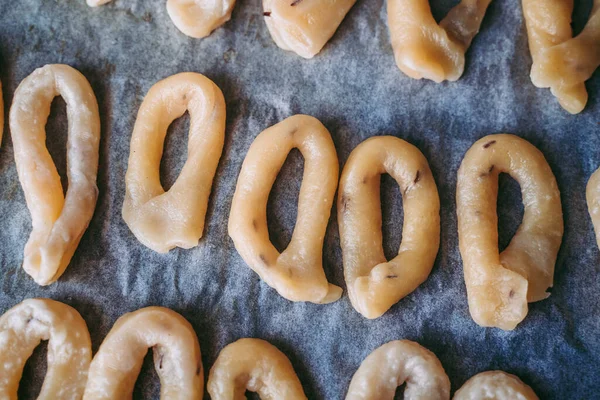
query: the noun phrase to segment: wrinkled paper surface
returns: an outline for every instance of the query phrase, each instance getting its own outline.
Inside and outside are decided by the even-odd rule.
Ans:
[[[521,7],[518,0],[493,1],[467,56],[465,73],[458,82],[441,84],[405,77],[395,66],[388,32],[386,6],[384,0],[359,0],[321,54],[308,61],[276,47],[265,26],[260,1],[239,1],[229,22],[202,41],[180,34],[167,15],[164,0],[119,0],[93,10],[82,0],[1,0],[0,5],[0,75],[4,88],[6,120],[14,89],[34,69],[49,63],[66,63],[80,70],[90,81],[99,102],[102,130],[98,184],[100,193],[95,215],[65,275],[50,287],[39,287],[21,268],[23,249],[32,225],[16,172],[8,122],[0,151],[0,312],[29,297],[48,297],[75,306],[89,325],[95,352],[119,315],[150,305],[161,305],[179,312],[192,323],[198,335],[207,372],[223,347],[241,337],[263,337],[281,349],[291,360],[309,399],[342,399],[359,364],[374,349],[392,339],[413,339],[436,353],[451,379],[453,392],[477,372],[498,368],[518,375],[544,399],[593,399],[600,385],[600,257],[585,204],[585,184],[600,162],[600,77],[598,72],[587,84],[590,99],[584,112],[574,117],[563,110],[547,89],[536,89],[529,80],[530,58]],[[227,233],[227,220],[237,177],[249,145],[262,130],[295,113],[311,114],[321,120],[332,134],[342,167],[352,149],[369,136],[395,135],[416,145],[428,159],[441,195],[441,247],[430,278],[378,320],[366,320],[351,307],[347,294],[331,305],[292,303],[282,298],[243,263]],[[455,195],[457,169],[467,149],[481,136],[506,131],[528,139],[545,154],[561,189],[566,231],[556,267],[554,290],[548,299],[531,305],[527,318],[512,332],[477,327],[469,315],[458,246]],[[227,105],[226,143],[213,186],[204,235],[197,248],[160,255],[138,243],[121,217],[130,137],[139,106],[150,87],[163,78],[182,71],[202,72],[223,90]],[[296,150],[289,157],[270,197],[268,215],[272,240],[280,249],[291,239],[304,161]],[[382,194],[386,256],[393,257],[401,238],[402,209],[398,185],[384,176]],[[163,181],[167,186],[173,183],[185,159],[188,123],[185,116],[171,125],[161,168]],[[523,208],[517,183],[501,178],[499,206],[501,247],[506,245],[520,222]],[[55,99],[47,128],[49,149],[63,176],[65,171],[66,119],[64,101]],[[331,282],[345,288],[336,213],[334,207],[324,246],[324,268]],[[22,398],[34,398],[45,372],[43,346],[27,365],[21,387]],[[136,386],[136,398],[158,398],[159,384],[148,357]],[[592,0],[577,2],[574,28],[579,32],[591,8]],[[434,0],[432,7],[438,21],[457,0]]]

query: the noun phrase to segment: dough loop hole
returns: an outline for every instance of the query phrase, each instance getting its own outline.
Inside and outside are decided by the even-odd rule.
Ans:
[[[382,244],[386,260],[389,261],[396,257],[398,253],[402,239],[402,229],[404,221],[404,213],[402,197],[399,186],[395,180],[387,173],[380,176],[380,197],[382,225]]]
[[[394,400],[403,400],[405,399],[404,392],[405,394],[406,385],[406,381],[399,386],[397,388],[395,393]]]
[[[163,147],[163,155],[160,164],[160,181],[162,186],[165,191],[169,190],[178,178],[184,165],[187,160],[188,140],[190,121],[189,113],[187,110],[182,116],[176,119],[169,125]]]
[[[500,252],[504,251],[517,231],[523,220],[524,212],[521,190],[519,183],[506,173],[501,173],[499,176],[497,205],[498,225],[498,247]]]
[[[50,112],[46,125],[46,146],[59,174],[63,191],[65,197],[68,187],[67,166],[67,150],[68,128],[68,119],[65,100],[60,96],[56,96],[51,103]]]
[[[18,390],[18,399],[36,399],[40,393],[45,376],[47,372],[47,353],[48,341],[44,340],[35,348],[32,354],[25,363],[22,376]]]
[[[137,378],[134,389],[133,396],[134,399],[158,399],[160,392],[160,381],[154,365],[153,356],[153,349],[150,348],[144,358],[140,373]]]

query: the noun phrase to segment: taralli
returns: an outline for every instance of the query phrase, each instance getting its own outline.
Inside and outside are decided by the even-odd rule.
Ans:
[[[225,102],[221,91],[211,80],[197,73],[181,73],[160,81],[150,89],[139,110],[131,141],[129,161],[126,177],[126,192],[123,208],[123,218],[139,241],[156,252],[164,253],[175,247],[190,248],[197,245],[203,233],[205,216],[213,180],[223,148],[225,129]],[[160,183],[160,162],[168,126],[177,118],[182,116],[188,110],[190,114],[190,126],[188,144],[188,157],[177,180],[166,193]]]
[[[438,358],[431,352],[417,343],[406,340],[399,340],[386,343],[371,353],[361,364],[351,381],[346,400],[393,400],[397,387],[405,383],[404,399],[411,400],[450,400],[450,381]]]
[[[264,340],[256,339],[241,339],[223,348],[209,373],[207,388],[212,400],[234,400],[245,399],[246,390],[258,393],[262,400],[306,400],[307,398],[292,365],[286,356],[274,346]]]
[[[235,4],[235,0],[167,0],[166,8],[169,15],[175,26],[183,33],[188,36],[195,38],[203,38],[210,35],[212,32],[230,19],[233,8]],[[95,7],[105,4],[112,0],[87,0],[88,6]]]
[[[317,119],[304,115],[295,115],[267,129],[257,136],[250,148],[243,163],[232,203],[228,231],[238,251],[246,263],[269,285],[274,288],[285,298],[294,301],[309,301],[315,303],[329,303],[340,299],[342,288],[328,283],[322,264],[323,241],[338,180],[338,161],[336,151],[329,132]],[[293,148],[298,148],[305,159],[304,174],[299,196],[297,220],[290,243],[281,255],[269,240],[266,209],[269,193],[288,154]]]
[[[574,4],[572,0],[562,1],[540,0],[522,0],[524,14],[528,35],[529,46],[533,62],[531,70],[531,79],[534,85],[541,88],[550,88],[552,93],[558,100],[561,106],[570,113],[576,114],[582,111],[585,107],[588,97],[584,82],[589,79],[600,64],[600,0],[595,0],[588,22],[579,35],[573,39],[571,21]]]
[[[529,386],[525,384],[516,376],[500,371],[487,371],[476,375],[469,379],[454,395],[453,400],[538,400],[537,396]]]
[[[459,79],[464,70],[466,52],[479,29],[487,8],[492,0],[463,0],[451,10],[438,26],[432,15],[428,0],[388,0],[388,22],[392,45],[397,65],[403,73],[414,79],[426,78],[439,83],[445,80],[452,81]]]
[[[81,399],[86,383],[92,353],[90,336],[85,322],[77,311],[68,305],[49,299],[27,299],[10,309],[0,317],[0,398],[7,400],[16,400],[20,380],[27,360],[42,340],[48,340],[47,355],[47,373],[37,399],[42,400],[77,400]]]
[[[431,271],[439,247],[440,235],[440,201],[435,182],[426,159],[417,148],[403,140],[389,136],[369,138],[355,148],[345,165],[340,181],[338,197],[338,219],[345,277],[350,299],[355,309],[367,318],[377,318],[387,311],[390,307],[425,281]],[[403,238],[397,256],[388,262],[385,257],[382,244],[382,220],[380,200],[380,175],[388,172],[399,184],[403,197],[404,215]]]
[[[47,285],[55,281],[63,274],[92,218],[98,195],[96,183],[99,156],[100,122],[96,98],[86,78],[76,70],[66,65],[48,65],[36,70],[21,82],[15,93],[9,117],[17,171],[31,215],[33,230],[25,247],[23,268],[39,285]],[[59,174],[47,149],[45,128],[52,100],[60,94],[66,102],[68,121],[67,167],[68,187],[65,197]]]
[[[554,268],[563,233],[563,220],[560,195],[555,178],[542,153],[527,141],[512,135],[500,134],[484,137],[475,143],[466,154],[458,171],[457,192],[457,204],[459,243],[462,258],[470,312],[475,322],[482,326],[489,326],[511,331],[524,319],[528,311],[528,303],[546,299],[549,295],[547,289],[553,285]],[[498,188],[498,177],[500,173],[508,173],[520,184],[524,208],[523,220],[507,248],[500,254],[498,248],[498,219],[496,211]]]
[[[136,379],[140,372],[144,358],[149,348],[153,348],[153,355],[155,368],[161,384],[160,399],[194,400],[201,399],[203,395],[203,372],[200,349],[197,337],[190,323],[177,313],[163,307],[148,307],[124,315],[118,319],[101,345],[90,366],[89,377],[83,398],[85,400],[131,399]]]
[[[593,173],[588,182],[586,190],[586,197],[588,209],[594,228],[598,245],[600,248],[600,168]]]
[[[263,0],[264,15],[266,24],[275,43],[282,49],[292,51],[304,58],[309,59],[317,55],[333,35],[356,0],[290,0],[286,1],[276,0]]]

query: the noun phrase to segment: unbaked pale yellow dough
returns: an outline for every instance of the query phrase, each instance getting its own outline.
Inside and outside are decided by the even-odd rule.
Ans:
[[[102,343],[90,366],[88,381],[83,398],[85,400],[122,400],[131,399],[135,383],[141,369],[144,358],[149,348],[153,348],[153,355],[156,372],[160,380],[160,399],[165,400],[195,400],[202,399],[204,384],[200,349],[196,334],[188,321],[176,312],[162,307],[148,307],[124,315],[118,319]]]
[[[594,228],[597,242],[600,248],[600,168],[593,173],[588,182],[586,190],[586,197],[588,209]]]
[[[388,0],[388,22],[393,50],[396,62],[401,71],[410,77],[416,79],[426,78],[439,83],[445,80],[456,81],[463,73],[465,61],[465,53],[469,47],[474,37],[478,32],[487,8],[492,0],[463,0],[451,10],[445,18],[438,24],[433,17],[430,9],[429,0]]]
[[[42,340],[48,340],[47,355],[47,372],[37,400],[77,400],[81,399],[86,383],[92,353],[90,336],[85,322],[77,311],[68,305],[49,299],[27,299],[10,309],[0,317],[0,398],[6,400],[17,400],[18,389],[25,363]]]
[[[274,41],[282,49],[292,51],[304,58],[309,59],[317,55],[333,35],[356,0],[263,0],[263,5],[265,22]]]
[[[306,400],[307,398],[292,365],[286,356],[274,346],[264,340],[244,338],[228,345],[222,350],[210,371],[207,387],[212,400],[241,400],[246,399],[245,394],[246,390],[258,393],[262,400]]]
[[[195,38],[203,38],[210,35],[212,32],[230,19],[233,8],[235,4],[235,0],[167,0],[167,11],[172,21],[179,30],[186,35]],[[96,7],[110,2],[112,0],[87,0],[87,4],[92,7]]]
[[[469,379],[454,395],[453,400],[539,400],[537,396],[529,386],[525,384],[516,376],[500,371],[486,371],[478,374]]]
[[[431,271],[439,247],[440,235],[440,203],[437,188],[427,160],[417,148],[403,140],[390,136],[368,138],[353,150],[343,170],[338,191],[338,219],[345,277],[350,299],[355,309],[367,318],[376,318],[382,315],[393,305],[425,281]],[[399,185],[403,198],[404,216],[403,237],[397,256],[388,262],[385,257],[382,245],[382,220],[380,198],[380,175],[389,173]]]
[[[270,286],[276,289],[280,295],[291,301],[307,301],[315,303],[329,303],[339,299],[343,290],[327,282],[322,263],[323,242],[338,181],[339,168],[336,150],[328,130],[315,118],[305,115],[295,115],[261,132],[253,142],[242,165],[231,207],[228,230],[236,248],[246,263]],[[289,153],[294,148],[298,148],[305,159],[304,172],[299,198],[297,218],[291,241],[283,253],[279,253],[269,240],[266,207],[269,194],[275,180]]]
[[[128,169],[126,175],[126,192],[123,208],[123,218],[136,237],[146,246],[160,253],[165,253],[174,247],[189,248],[196,246],[203,233],[205,216],[213,180],[223,148],[225,129],[225,102],[221,91],[211,80],[198,73],[180,73],[160,81],[150,89],[139,110],[131,141]],[[160,162],[167,130],[172,121],[182,116],[188,110],[190,115],[190,126],[188,140],[187,159],[176,182],[165,193],[160,181]]]
[[[99,156],[100,122],[96,98],[86,78],[76,70],[66,65],[54,64],[39,68],[21,82],[15,93],[10,112],[10,125],[17,171],[31,215],[33,230],[25,247],[23,268],[39,285],[47,285],[57,280],[66,269],[93,215],[98,195],[96,183]],[[52,100],[60,94],[66,102],[68,122],[67,163],[68,189],[65,197],[58,172],[46,147],[46,135],[45,128]]]
[[[450,381],[438,358],[430,351],[415,342],[404,340],[399,340],[386,343],[371,353],[361,364],[351,381],[346,400],[393,400],[397,387],[405,383],[404,400],[450,400]]]
[[[531,79],[534,85],[541,88],[549,88],[564,109],[573,114],[581,112],[585,107],[588,97],[584,82],[591,77],[593,73],[600,64],[600,0],[595,0],[588,22],[580,34],[573,38],[572,33],[571,20],[574,4],[573,0],[554,1],[550,0],[522,0],[524,14],[528,35],[529,46],[533,62],[531,70]]]
[[[466,154],[458,171],[457,192],[457,204],[459,243],[462,258],[470,312],[475,322],[482,326],[512,330],[524,319],[528,311],[528,303],[546,299],[549,295],[547,288],[552,287],[555,264],[563,233],[563,218],[559,191],[555,178],[542,153],[527,141],[513,135],[499,134],[487,136],[477,141]],[[498,188],[498,175],[503,172],[510,174],[521,186],[524,209],[523,221],[506,249],[500,254],[498,248],[498,219],[496,211]]]

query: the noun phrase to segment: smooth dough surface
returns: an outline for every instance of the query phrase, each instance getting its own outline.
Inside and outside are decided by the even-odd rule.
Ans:
[[[454,395],[453,400],[538,400],[537,396],[529,386],[525,384],[516,376],[500,371],[486,371],[478,374],[469,379]]]
[[[367,318],[376,318],[382,315],[393,305],[425,281],[431,271],[439,248],[440,236],[440,201],[436,185],[427,161],[417,148],[403,140],[390,136],[380,136],[365,140],[352,151],[343,170],[338,191],[338,219],[345,277],[351,302],[355,309]],[[382,243],[382,219],[380,199],[380,175],[389,173],[399,184],[403,199],[404,215],[404,225],[395,228],[402,231],[402,240],[397,256],[388,262],[384,254]]]
[[[42,340],[48,340],[47,355],[47,372],[37,400],[77,400],[81,399],[86,383],[92,353],[90,336],[85,322],[77,311],[68,305],[49,299],[27,299],[10,309],[0,317],[0,398],[6,400],[17,400],[18,389],[25,363]]]
[[[141,243],[158,252],[165,253],[176,246],[187,249],[196,246],[203,234],[204,222],[213,180],[223,148],[225,129],[225,103],[221,90],[209,79],[198,73],[180,73],[167,78],[154,85],[149,91],[140,107],[131,139],[129,161],[126,176],[126,192],[123,208],[123,217],[130,229]],[[180,117],[189,110],[190,122],[186,161],[176,181],[166,193],[160,182],[160,163],[168,127],[175,119]]]
[[[391,41],[397,65],[403,73],[414,79],[426,78],[439,83],[445,80],[452,81],[458,80],[464,71],[465,59],[465,54],[476,34],[478,33],[487,8],[492,0],[463,0],[448,12],[446,17],[438,24],[433,17],[430,9],[429,0],[388,0],[388,23],[390,31]]]
[[[399,340],[386,343],[371,353],[361,364],[351,381],[346,400],[393,400],[397,387],[405,383],[404,400],[450,400],[450,381],[438,358],[430,351],[415,342],[407,340]]]
[[[553,286],[554,269],[563,233],[563,219],[559,189],[554,176],[542,153],[527,141],[513,135],[500,134],[487,136],[477,141],[466,154],[458,171],[457,192],[457,208],[459,241],[470,312],[475,322],[482,326],[498,327],[505,330],[512,330],[524,319],[528,311],[528,303],[546,299],[549,295],[547,289]],[[496,210],[498,187],[498,177],[500,173],[508,173],[520,184],[524,208],[523,220],[507,248],[500,254],[498,248],[498,218]]]
[[[582,111],[587,103],[588,95],[584,82],[589,79],[600,64],[600,0],[594,0],[593,7],[586,25],[579,35],[572,37],[571,17],[573,12],[574,2],[570,0],[555,1],[551,0],[521,0],[527,29],[529,46],[533,62],[530,75],[533,85],[542,88],[550,88],[552,93],[558,100],[561,106],[570,113],[576,114]]]
[[[600,168],[593,173],[588,182],[586,190],[586,197],[588,209],[591,218],[595,233],[597,243],[600,248]]]
[[[274,346],[264,340],[244,338],[228,345],[222,350],[210,371],[207,387],[212,400],[244,400],[246,390],[258,393],[262,400],[306,400],[302,386],[288,358]]]
[[[304,58],[309,59],[317,55],[333,35],[356,0],[263,0],[264,18],[268,29],[275,43],[282,49],[292,51]]]
[[[329,303],[339,299],[343,289],[328,282],[323,269],[322,254],[324,238],[338,181],[339,166],[335,147],[328,131],[316,118],[304,115],[295,115],[261,132],[253,142],[242,165],[231,207],[228,230],[237,250],[248,266],[252,269],[270,286],[276,289],[280,295],[291,301],[307,301],[315,303]],[[281,253],[270,243],[267,222],[267,200],[274,182],[289,153],[294,148],[298,148],[305,159],[304,172],[300,189],[296,224],[288,247]]]
[[[96,181],[98,166],[100,131],[100,122],[97,102],[91,87],[83,75],[67,65],[53,64],[37,69],[22,81],[15,92],[10,112],[10,126],[18,175],[32,219],[32,231],[24,251],[23,269],[40,285],[47,285],[57,280],[66,269],[93,215],[98,195]],[[52,101],[58,94],[65,100],[68,120],[67,163],[68,189],[65,197],[59,174],[46,147],[46,125]]]
[[[233,8],[235,4],[235,0],[167,0],[166,8],[169,15],[175,26],[183,33],[188,36],[195,38],[203,38],[210,35],[212,32],[230,19]],[[87,4],[92,7],[96,7],[110,2],[112,0],[87,0]]]
[[[144,358],[149,348],[153,348],[153,355],[156,372],[160,380],[160,400],[197,400],[202,398],[204,385],[200,348],[196,334],[189,322],[178,313],[162,307],[147,307],[136,311],[125,314],[116,321],[113,327],[102,343],[90,366],[88,381],[83,398],[85,400],[124,400],[132,398],[135,383],[141,369]]]

